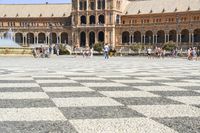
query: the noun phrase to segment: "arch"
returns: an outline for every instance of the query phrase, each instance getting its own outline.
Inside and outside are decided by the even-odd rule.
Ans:
[[[145,34],[145,42],[151,44],[153,43],[153,32],[149,30],[149,32],[148,30]]]
[[[51,33],[51,35],[52,43],[56,44],[57,42],[57,34],[55,33]]]
[[[34,34],[32,33],[27,33],[27,43],[30,44],[34,44]]]
[[[21,33],[16,33],[15,36],[15,42],[19,44],[22,44],[23,42],[23,34]]]
[[[181,31],[181,42],[189,42],[189,30],[185,29]]]
[[[104,15],[99,15],[99,24],[104,24],[105,23],[105,19]]]
[[[105,36],[104,38],[104,32],[102,31],[101,30],[98,34],[98,41],[100,42],[104,42],[104,41]]]
[[[134,42],[139,43],[140,42],[141,44],[141,32],[137,31],[135,32],[134,33]]]
[[[95,43],[95,33],[93,31],[89,33],[89,45],[91,49]]]
[[[95,24],[96,22],[95,21],[95,17],[96,16],[92,15],[90,17],[90,24]]]
[[[85,32],[81,32],[80,35],[80,47],[85,47],[86,45],[86,33]]]
[[[194,42],[200,42],[200,29],[195,29],[194,32]]]
[[[177,33],[176,30],[173,30],[169,31],[169,41],[177,42],[176,41],[176,37]]]
[[[38,36],[38,43],[40,43],[44,44],[46,42],[45,39],[46,35],[45,37],[45,33],[39,33]]]
[[[86,24],[86,15],[85,17],[84,15],[80,17],[81,24]]]
[[[157,43],[165,43],[165,32],[163,30],[159,30],[157,33]]]
[[[68,34],[69,33],[63,32],[61,34],[61,43],[64,44],[68,44]]]
[[[128,43],[129,43],[129,37],[130,35],[128,31],[124,31],[122,34],[122,42],[123,44]]]

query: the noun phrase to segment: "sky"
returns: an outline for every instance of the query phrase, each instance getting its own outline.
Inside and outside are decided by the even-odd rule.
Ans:
[[[52,3],[69,3],[72,1],[70,0],[0,0],[0,4],[22,4],[37,3],[47,3],[45,2]]]

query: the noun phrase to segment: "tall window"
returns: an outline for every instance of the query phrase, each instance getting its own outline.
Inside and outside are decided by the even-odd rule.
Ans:
[[[101,0],[98,0],[98,9],[101,9]]]
[[[105,0],[98,0],[98,9],[105,9]]]
[[[84,1],[84,10],[88,9],[87,8],[87,3],[88,2]]]
[[[83,9],[83,5],[82,1],[80,1],[79,6],[79,10],[82,10]]]
[[[95,10],[95,3],[93,2],[90,3],[90,8],[91,10]]]

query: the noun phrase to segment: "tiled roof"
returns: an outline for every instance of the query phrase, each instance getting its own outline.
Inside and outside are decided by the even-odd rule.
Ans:
[[[0,18],[3,17],[22,17],[22,18],[27,17],[58,17],[69,16],[71,12],[71,4],[0,4]]]
[[[125,14],[131,15],[138,14],[143,14],[156,13],[160,13],[165,12],[163,13],[178,12],[184,12],[189,10],[192,11],[200,10],[200,0],[142,0],[140,1],[130,1],[125,10]]]

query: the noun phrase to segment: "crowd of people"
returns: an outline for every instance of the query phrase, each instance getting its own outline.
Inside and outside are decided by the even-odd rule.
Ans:
[[[178,54],[182,55],[182,49],[178,50],[178,48],[174,48],[171,52],[166,52],[166,50],[161,47],[156,47],[153,49],[150,47],[146,49],[146,53],[149,59],[150,58],[155,58],[155,57],[159,58],[163,58],[167,56],[170,56],[175,58],[179,55]],[[57,45],[47,47],[42,45],[33,49],[33,54],[35,58],[49,58],[50,56],[51,55],[55,53],[58,56],[60,53],[60,49],[58,44],[55,44]],[[200,56],[200,49],[196,48],[198,47],[192,47],[194,48],[189,48],[187,51],[187,59],[190,60],[198,60]],[[81,50],[82,55],[84,58],[93,57],[94,52],[94,48],[87,47]],[[109,59],[110,55],[110,52],[112,52],[112,49],[109,44],[106,43],[102,48],[104,57],[105,59]],[[73,49],[75,57],[78,55],[78,46],[75,46]]]
[[[47,47],[42,45],[39,47],[37,47],[33,48],[33,56],[36,58],[49,58],[51,54],[55,54],[54,53],[58,56],[59,54],[60,48],[59,50],[59,46],[57,43],[55,46],[51,46]]]
[[[157,47],[153,50],[150,48],[147,49],[147,52],[148,58],[155,57],[161,58],[160,57],[164,58],[166,55],[166,50],[163,49],[159,47]]]
[[[200,50],[195,47],[191,48],[189,48],[188,51],[187,56],[188,60],[196,60],[197,61],[200,55]]]

